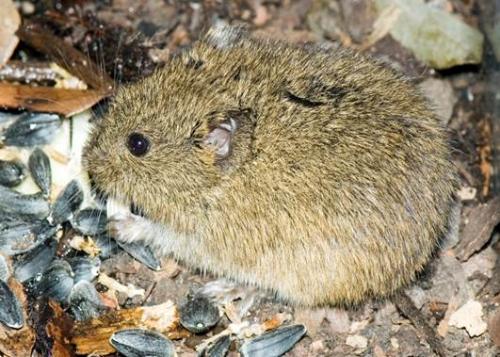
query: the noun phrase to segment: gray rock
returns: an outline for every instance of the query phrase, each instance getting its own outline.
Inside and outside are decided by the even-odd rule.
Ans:
[[[457,99],[454,93],[453,88],[449,81],[433,78],[429,78],[418,85],[423,93],[430,102],[435,112],[444,125],[447,125],[453,113],[453,108],[457,101]]]
[[[457,17],[437,8],[430,6],[422,1],[416,0],[375,0],[376,8],[381,12],[391,6],[396,8],[399,13],[397,20],[392,25],[390,31],[391,36],[408,49],[421,61],[437,69],[444,69],[465,64],[476,64],[481,62],[482,58],[484,38],[480,31],[464,23]]]

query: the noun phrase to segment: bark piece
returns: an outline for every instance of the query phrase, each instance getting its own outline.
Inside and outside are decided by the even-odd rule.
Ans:
[[[50,301],[49,305],[53,312],[53,314],[47,324],[46,329],[47,336],[52,339],[52,356],[69,357],[74,355],[71,345],[69,344],[68,331],[71,331],[73,323],[71,319],[56,302]]]
[[[0,355],[9,357],[26,356],[31,356],[31,351],[35,342],[35,334],[31,326],[27,323],[28,319],[24,311],[24,316],[25,324],[21,329],[12,329],[7,327],[0,323]],[[25,311],[27,311],[26,304],[26,299],[22,285],[13,279],[11,279],[9,285],[12,290],[23,306]]]
[[[461,235],[461,240],[454,249],[455,254],[460,260],[465,261],[469,259],[474,253],[478,251],[490,240],[492,232],[495,227],[500,221],[500,195],[484,204],[479,205],[473,210],[468,218],[468,222],[464,228]]]
[[[109,344],[109,339],[113,333],[119,330],[131,328],[140,328],[153,330],[162,334],[171,339],[176,339],[188,336],[190,334],[179,326],[179,317],[177,308],[171,300],[159,305],[126,309],[110,312],[92,320],[79,323],[76,323],[72,332],[72,342],[76,348],[76,353],[86,355],[90,354],[99,355],[105,355],[115,351],[113,347]]]

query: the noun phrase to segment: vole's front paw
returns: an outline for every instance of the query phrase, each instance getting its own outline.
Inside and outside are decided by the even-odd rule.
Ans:
[[[143,239],[144,231],[144,223],[142,217],[131,214],[119,213],[110,217],[108,224],[108,230],[111,236],[118,240],[122,242],[128,243],[137,241]]]

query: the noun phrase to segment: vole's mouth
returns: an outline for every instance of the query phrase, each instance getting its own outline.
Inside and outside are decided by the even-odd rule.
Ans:
[[[107,214],[108,212],[108,217],[112,217],[115,215],[129,215],[131,214],[145,218],[147,218],[142,208],[133,202],[129,204],[124,200],[120,198],[116,197],[112,197],[110,196],[107,201],[106,208]]]

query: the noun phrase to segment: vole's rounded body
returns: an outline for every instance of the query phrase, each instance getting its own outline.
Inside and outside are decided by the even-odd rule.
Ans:
[[[238,30],[223,28],[212,31],[204,40],[141,83],[121,89],[109,113],[95,133],[85,152],[86,165],[98,187],[122,202],[140,207],[147,218],[120,218],[116,223],[119,239],[130,240],[141,239],[184,261],[187,265],[273,290],[286,299],[303,305],[342,304],[357,303],[368,297],[388,295],[412,280],[428,260],[446,229],[454,188],[454,176],[446,135],[437,118],[414,87],[392,71],[372,61],[350,53],[295,47],[287,44],[242,38]],[[142,134],[150,141],[150,149],[143,157],[133,156],[127,147],[127,137],[133,132]]]

